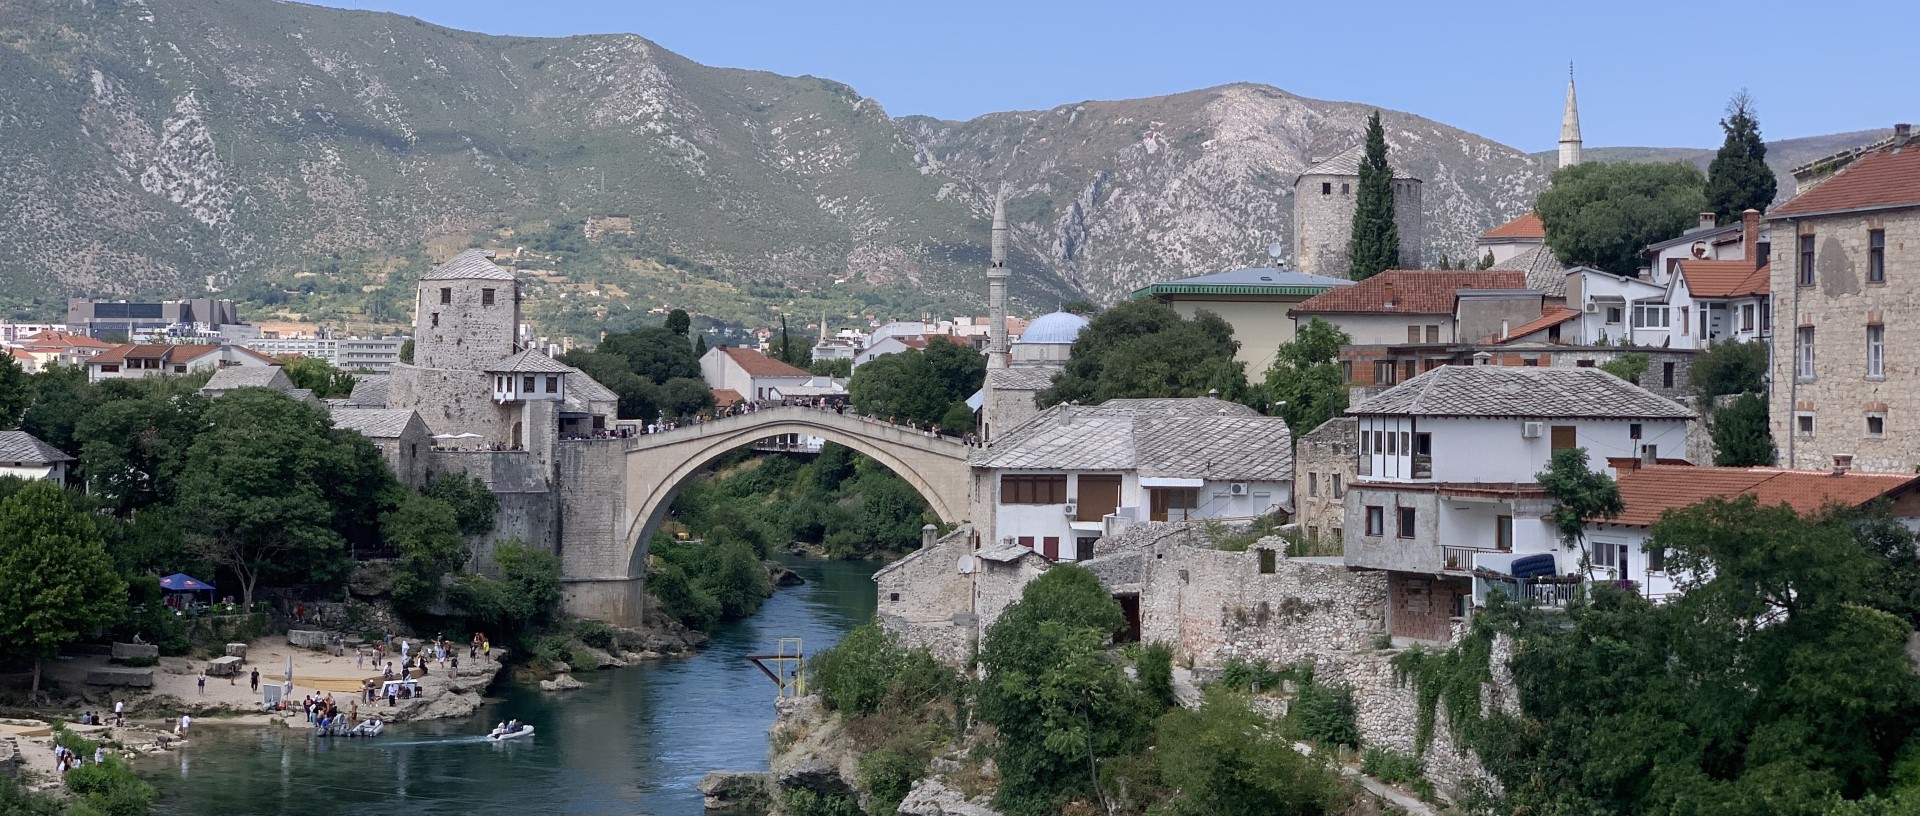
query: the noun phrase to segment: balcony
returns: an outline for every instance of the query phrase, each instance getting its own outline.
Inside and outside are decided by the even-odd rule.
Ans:
[[[1418,480],[1432,479],[1432,454],[1416,454],[1412,458],[1412,478]]]
[[[1466,574],[1474,572],[1474,556],[1481,553],[1502,553],[1510,551],[1476,547],[1450,546],[1443,545],[1441,549],[1443,562],[1445,571]]]

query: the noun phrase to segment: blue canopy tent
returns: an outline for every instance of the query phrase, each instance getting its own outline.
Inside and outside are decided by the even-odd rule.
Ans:
[[[159,579],[162,589],[170,593],[196,593],[202,591],[209,592],[209,602],[211,602],[215,587],[183,573],[176,573]]]

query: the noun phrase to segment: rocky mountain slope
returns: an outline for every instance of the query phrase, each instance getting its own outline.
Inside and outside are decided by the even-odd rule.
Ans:
[[[52,317],[68,294],[183,295],[212,287],[321,318],[355,312],[379,322],[405,316],[409,282],[434,260],[471,245],[542,248],[523,262],[575,334],[666,303],[740,320],[765,319],[774,305],[802,315],[974,308],[982,301],[991,191],[1004,182],[1013,199],[1016,299],[1029,309],[1080,296],[1110,302],[1145,282],[1267,262],[1266,246],[1289,238],[1291,180],[1312,159],[1357,142],[1368,106],[1304,99],[1266,86],[1236,85],[1150,99],[1083,103],[956,122],[890,117],[877,102],[831,80],[701,66],[633,35],[535,39],[462,33],[401,16],[255,0],[0,0],[0,225],[0,307],[18,317]],[[1385,113],[1396,160],[1424,178],[1429,258],[1464,256],[1476,233],[1525,209],[1546,178],[1539,161],[1507,147],[1414,115]],[[588,218],[613,215],[633,229],[614,243],[577,240]]]

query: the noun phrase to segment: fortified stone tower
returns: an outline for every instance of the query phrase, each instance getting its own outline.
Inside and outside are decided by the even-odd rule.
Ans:
[[[1301,272],[1337,278],[1350,278],[1349,247],[1359,179],[1359,165],[1364,156],[1364,143],[1357,144],[1327,159],[1314,161],[1294,183],[1294,268]],[[1422,268],[1420,250],[1423,236],[1422,181],[1405,173],[1389,154],[1395,200],[1395,222],[1400,242],[1400,268]]]
[[[481,371],[516,352],[515,341],[520,319],[520,289],[516,276],[492,262],[488,253],[470,248],[430,271],[422,278],[417,292],[414,365],[421,368]]]

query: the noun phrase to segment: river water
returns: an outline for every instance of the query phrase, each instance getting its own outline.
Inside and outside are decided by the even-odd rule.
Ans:
[[[319,740],[303,730],[196,723],[193,746],[143,761],[142,770],[159,790],[162,814],[283,814],[290,816],[553,813],[694,816],[703,812],[696,782],[711,769],[764,769],[775,685],[742,656],[774,650],[780,637],[800,637],[809,653],[825,648],[873,615],[876,605],[871,563],[794,560],[787,564],[807,579],[806,585],[779,590],[754,618],[715,627],[709,647],[693,657],[650,662],[624,669],[576,674],[588,687],[556,695],[509,684],[495,690],[501,696],[470,719],[395,725],[373,740]],[[536,725],[533,740],[491,745],[478,736],[508,717]]]

